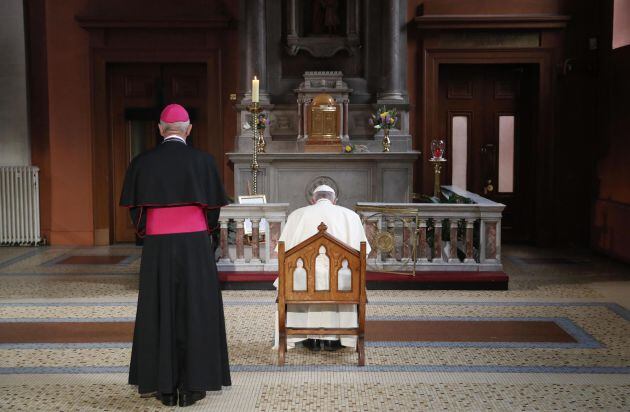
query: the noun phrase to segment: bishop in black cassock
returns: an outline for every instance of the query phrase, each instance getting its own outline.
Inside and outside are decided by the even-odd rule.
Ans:
[[[188,406],[203,398],[208,390],[213,391],[231,385],[223,307],[214,254],[217,243],[219,210],[228,202],[213,157],[187,145],[185,140],[191,129],[188,113],[180,105],[169,105],[163,111],[160,120],[160,132],[165,139],[159,146],[134,158],[127,170],[120,205],[128,208],[139,235],[144,237],[140,274],[139,294],[128,383],[138,386],[140,394],[154,393],[166,405]]]

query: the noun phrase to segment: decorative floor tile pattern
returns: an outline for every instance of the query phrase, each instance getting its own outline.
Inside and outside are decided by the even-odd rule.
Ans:
[[[471,346],[450,346],[447,341],[421,345],[394,345],[387,342],[374,342],[366,347],[367,367],[356,367],[356,353],[348,349],[333,353],[322,352],[314,354],[301,347],[288,352],[285,368],[275,366],[277,354],[271,349],[275,316],[274,291],[224,291],[227,332],[234,386],[220,393],[213,393],[190,410],[250,411],[283,410],[310,411],[345,410],[349,411],[464,410],[592,410],[621,411],[630,410],[630,312],[627,300],[611,301],[601,284],[611,283],[619,297],[630,295],[630,267],[583,253],[505,247],[503,252],[505,267],[510,277],[510,291],[369,291],[368,319],[411,321],[425,319],[527,321],[552,321],[576,338],[576,343],[556,347],[526,346],[496,346],[494,342],[462,342]],[[0,248],[0,322],[128,322],[134,319],[140,249],[133,246],[93,248]],[[0,409],[33,411],[164,410],[156,399],[142,399],[126,383],[130,344],[95,342],[79,344],[65,343],[0,344]],[[70,256],[106,256],[130,256],[116,264],[56,264]]]
[[[419,316],[439,316],[443,319],[490,318],[508,319],[513,318],[546,319],[551,317],[566,318],[583,330],[598,346],[593,348],[495,347],[489,344],[479,347],[436,347],[388,346],[382,347],[367,345],[368,365],[401,366],[423,365],[428,366],[478,366],[491,365],[519,367],[630,367],[630,322],[602,304],[598,306],[573,305],[569,303],[547,306],[521,305],[517,306],[484,304],[472,305],[452,303],[448,304],[412,304],[405,302],[381,304],[376,300],[368,306],[368,318],[413,318]],[[273,303],[242,305],[232,305],[230,296],[225,298],[226,324],[230,347],[230,362],[234,365],[252,365],[273,366],[276,361],[276,353],[271,349],[275,311]],[[129,355],[129,347],[112,348],[66,349],[8,349],[0,344],[0,368],[35,367],[127,366]],[[287,365],[353,365],[356,361],[356,354],[348,349],[333,354],[323,353],[314,355],[304,349],[299,348],[288,352]],[[89,306],[70,306],[75,311]],[[11,309],[24,308],[20,306],[7,306]],[[255,296],[259,292],[247,292]],[[56,311],[61,306],[52,306]],[[377,291],[373,295],[381,297]],[[109,306],[101,306],[105,311]]]
[[[615,383],[599,378],[547,378],[500,375],[506,382],[492,383],[497,377],[491,374],[480,376],[459,375],[454,382],[452,374],[373,373],[369,376],[344,372],[313,374],[294,372],[260,374],[235,372],[233,376],[233,386],[222,391],[209,393],[206,398],[186,410],[195,411],[395,411],[429,410],[480,411],[542,411],[567,410],[626,411],[630,406],[630,384],[627,380]],[[121,374],[96,375],[58,375],[55,383],[40,375],[18,377],[10,384],[0,383],[0,402],[6,410],[25,411],[144,411],[165,410],[158,401],[152,398],[140,398],[132,387],[125,384],[126,375]]]
[[[265,385],[256,406],[257,410],[268,410],[299,411],[304,409],[361,411],[366,410],[393,411],[410,410],[506,410],[623,410],[630,405],[629,387],[597,387],[590,385],[542,385],[538,384],[520,385],[453,384],[413,385],[406,384],[384,385],[379,383],[365,384],[322,384],[316,385],[305,383],[293,385]]]

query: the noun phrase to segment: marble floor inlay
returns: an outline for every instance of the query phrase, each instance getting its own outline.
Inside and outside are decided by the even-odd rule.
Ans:
[[[356,367],[356,354],[351,350],[313,353],[301,347],[288,351],[285,367],[278,367],[272,344],[275,310],[274,291],[227,291],[223,292],[233,388],[212,394],[189,410],[246,411],[288,410],[319,411],[496,410],[500,411],[563,410],[627,411],[630,407],[630,267],[580,251],[563,251],[506,246],[502,254],[510,280],[509,291],[402,290],[368,290],[366,367]],[[140,249],[132,245],[88,248],[53,247],[39,248],[0,248],[0,409],[32,411],[161,410],[161,404],[156,399],[141,399],[126,382],[131,347],[130,340],[135,316]]]

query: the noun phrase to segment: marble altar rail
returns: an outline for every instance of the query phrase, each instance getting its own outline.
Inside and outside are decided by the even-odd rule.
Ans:
[[[222,208],[219,220],[221,233],[221,241],[217,266],[220,271],[267,271],[276,272],[278,267],[277,253],[275,249],[277,242],[286,221],[289,212],[289,203],[270,203],[257,205],[231,204]],[[229,231],[230,225],[234,231],[234,236],[230,235]],[[249,227],[251,221],[251,230],[244,230]]]
[[[355,210],[361,215],[372,250],[368,258],[368,266],[370,270],[389,271],[448,271],[502,271],[501,254],[501,222],[502,212],[505,206],[470,192],[444,185],[444,189],[473,200],[473,204],[427,203],[384,203],[358,202]]]
[[[443,189],[468,198],[475,203],[470,204],[394,203],[358,202],[354,208],[362,217],[372,249],[368,259],[368,270],[375,271],[414,271],[502,271],[501,254],[501,216],[505,206],[470,192],[444,185]],[[222,208],[220,217],[221,233],[218,267],[221,271],[259,272],[276,272],[278,267],[277,254],[274,250],[290,209],[289,203],[272,203],[257,205],[232,204]]]

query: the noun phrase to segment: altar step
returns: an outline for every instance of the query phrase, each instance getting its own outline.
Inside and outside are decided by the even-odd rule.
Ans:
[[[502,271],[488,272],[448,272],[435,272],[421,272],[414,275],[410,273],[403,274],[383,272],[367,272],[367,289],[372,290],[508,290],[509,276]],[[219,272],[219,278],[223,290],[275,290],[273,283],[278,273],[268,272]]]

